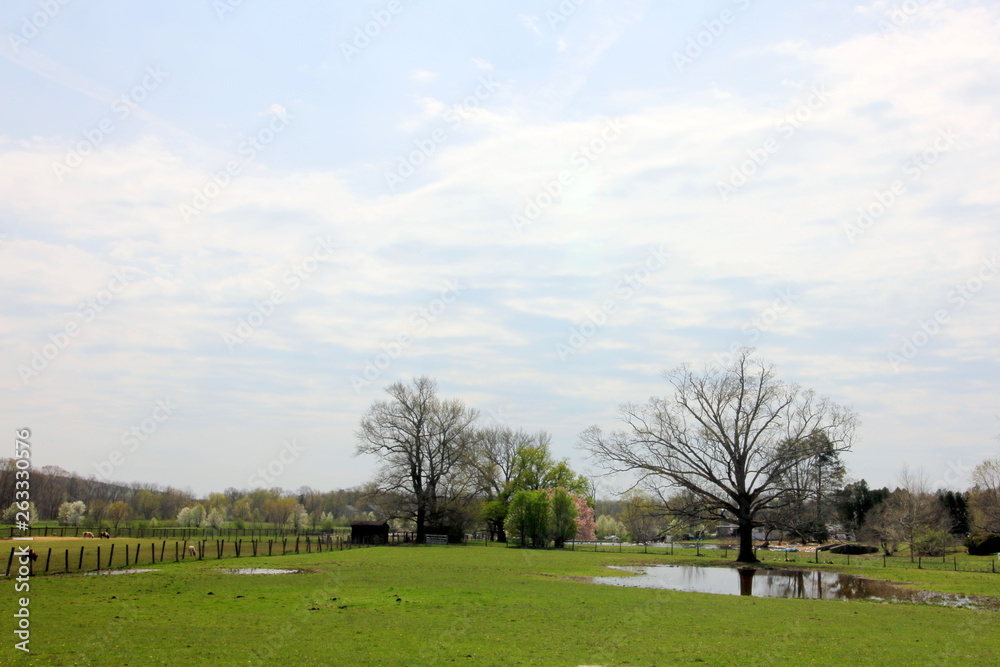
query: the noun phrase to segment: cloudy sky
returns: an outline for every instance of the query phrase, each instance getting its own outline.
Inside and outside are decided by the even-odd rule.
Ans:
[[[389,383],[425,374],[437,378],[443,396],[462,398],[488,422],[553,432],[555,453],[587,471],[577,435],[592,423],[613,428],[618,404],[667,392],[664,369],[724,362],[730,350],[753,344],[782,377],[855,408],[863,422],[848,462],[853,477],[890,485],[903,464],[923,468],[937,486],[965,487],[971,466],[1000,452],[998,205],[1000,201],[1000,7],[991,2],[597,1],[475,3],[194,1],[177,4],[11,0],[0,18],[0,287],[0,392],[4,429],[31,427],[34,462],[112,479],[189,486],[199,494],[232,486],[347,487],[367,480],[374,461],[353,456],[358,419]]]

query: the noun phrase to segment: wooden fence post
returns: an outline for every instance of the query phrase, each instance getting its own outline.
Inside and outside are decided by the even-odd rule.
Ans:
[[[68,575],[69,571],[69,556],[68,549],[65,549],[65,571]]]
[[[52,552],[52,548],[50,546],[48,549],[46,560],[45,569],[45,573],[48,573],[49,569],[49,565],[51,557]]]
[[[97,545],[97,555],[96,570],[100,572],[101,552],[101,547]]]
[[[15,547],[11,547],[7,565],[6,572],[5,576],[9,576],[15,551]]]
[[[83,569],[82,568],[83,561],[84,555],[84,546],[81,546],[80,549],[79,561],[78,566],[78,571]]]

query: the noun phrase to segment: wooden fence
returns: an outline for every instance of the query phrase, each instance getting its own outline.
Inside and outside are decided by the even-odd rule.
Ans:
[[[189,560],[258,557],[342,550],[360,547],[343,536],[326,535],[317,537],[307,536],[303,537],[260,540],[216,540],[172,541],[172,548],[168,547],[168,541],[127,543],[123,545],[112,542],[70,549],[49,548],[43,553],[37,553],[37,561],[29,561],[29,575],[96,572],[140,565],[153,565],[167,561],[178,562]],[[11,576],[12,566],[17,573],[16,552],[20,547],[11,547],[4,576]],[[22,546],[31,548],[31,542],[23,542]]]
[[[92,528],[77,526],[33,526],[25,529],[9,526],[10,537],[82,537],[84,532],[91,532],[96,535],[105,530],[113,537],[176,539],[187,539],[192,540],[199,537],[206,539],[230,539],[247,538],[254,539],[302,536],[314,536],[319,537],[332,531],[276,528],[222,528],[218,529],[202,527],[121,527],[116,529],[112,527]],[[350,533],[350,527],[334,527],[332,532]]]

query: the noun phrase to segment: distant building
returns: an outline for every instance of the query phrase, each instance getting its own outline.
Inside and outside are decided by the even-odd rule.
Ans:
[[[718,538],[734,538],[739,536],[739,529],[738,525],[725,523],[723,524],[718,524],[716,534]],[[755,527],[752,531],[752,539],[758,541],[763,541],[765,538],[765,531],[760,528]]]
[[[358,544],[387,544],[389,537],[389,526],[387,522],[369,521],[355,521],[351,523],[351,542]]]

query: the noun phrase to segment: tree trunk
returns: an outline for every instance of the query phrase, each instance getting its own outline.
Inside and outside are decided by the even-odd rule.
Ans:
[[[426,544],[426,529],[425,525],[426,517],[426,509],[421,505],[417,511],[417,529],[416,544]]]
[[[759,562],[754,553],[753,544],[753,525],[748,521],[744,520],[740,520],[738,529],[740,541],[740,547],[737,562],[746,563],[755,563]]]

